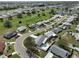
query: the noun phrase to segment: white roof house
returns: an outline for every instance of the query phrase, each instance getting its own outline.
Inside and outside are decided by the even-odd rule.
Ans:
[[[46,56],[43,58],[52,58],[53,56],[54,55],[50,52],[48,52]]]
[[[72,33],[72,35],[76,38],[74,39],[79,40],[79,33]]]
[[[79,31],[79,23],[76,28],[77,31]]]
[[[66,21],[67,22],[69,22],[69,23],[73,21],[74,20],[74,16],[69,17]]]
[[[67,22],[64,22],[63,25],[70,26],[71,24]]]
[[[56,55],[63,58],[67,58],[70,54],[69,52],[61,48],[56,45],[52,45],[50,49],[48,50],[51,52],[55,55]]]
[[[38,36],[37,36],[33,34],[30,35],[30,36],[36,39]]]
[[[17,31],[21,32],[25,30],[26,30],[26,26],[21,26],[17,28]]]
[[[43,34],[46,36],[47,36],[47,38],[58,36],[52,31],[49,31]]]

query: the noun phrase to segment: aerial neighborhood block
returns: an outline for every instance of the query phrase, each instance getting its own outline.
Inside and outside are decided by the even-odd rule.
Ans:
[[[79,58],[79,1],[41,1],[37,2],[33,1],[32,2],[26,1],[21,1],[17,0],[19,1],[10,1],[4,2],[6,1],[0,1],[0,58]]]

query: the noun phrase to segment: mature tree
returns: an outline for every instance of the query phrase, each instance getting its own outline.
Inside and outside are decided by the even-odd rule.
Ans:
[[[11,22],[7,20],[7,21],[4,22],[4,26],[8,28],[12,27],[12,22]]]
[[[22,14],[26,14],[23,10]]]
[[[31,14],[28,10],[27,15],[30,16],[31,16]]]
[[[65,38],[60,38],[59,36],[59,41],[57,43],[58,46],[64,49],[69,50],[68,47],[68,43]]]
[[[23,23],[21,22],[23,21],[19,21],[19,24]]]
[[[46,16],[46,14],[44,13],[42,13],[42,16]]]
[[[0,18],[0,22],[3,22],[3,18]]]
[[[39,17],[42,15],[38,14],[38,18]]]
[[[50,10],[52,11],[48,12],[52,14],[55,15],[55,11],[56,10],[52,9]]]
[[[29,49],[34,49],[34,48],[36,45],[34,39],[30,37],[27,37],[24,42],[24,46]]]
[[[45,11],[45,9],[40,9],[43,11]]]
[[[38,14],[40,11],[37,11]]]
[[[36,14],[36,10],[34,8],[32,11],[32,14]]]

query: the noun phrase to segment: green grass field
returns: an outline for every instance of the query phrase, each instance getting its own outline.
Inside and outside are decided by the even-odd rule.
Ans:
[[[13,17],[12,21],[11,19],[10,21],[11,21],[13,26],[11,27],[13,28],[8,28],[4,27],[3,23],[4,25],[4,22],[0,22],[0,41],[16,41],[14,39],[12,40],[5,40],[7,39],[3,38],[3,34],[5,34],[7,32],[12,31],[18,29],[16,28],[22,25],[26,25],[24,26],[31,24],[33,24],[40,21],[49,19],[49,18],[54,15],[48,13],[52,10],[50,9],[46,9],[45,11],[41,11],[39,12],[41,15],[40,17],[38,17],[38,13],[34,14],[33,14],[30,16],[24,15],[23,18],[19,19],[21,18]],[[43,17],[42,14],[43,13],[47,14],[44,16]],[[20,23],[19,25],[19,21],[22,21],[21,25]],[[5,20],[7,20],[6,18]]]

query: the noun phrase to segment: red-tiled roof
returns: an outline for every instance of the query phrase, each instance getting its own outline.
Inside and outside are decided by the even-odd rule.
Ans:
[[[3,53],[5,46],[5,42],[0,42],[0,53]]]

